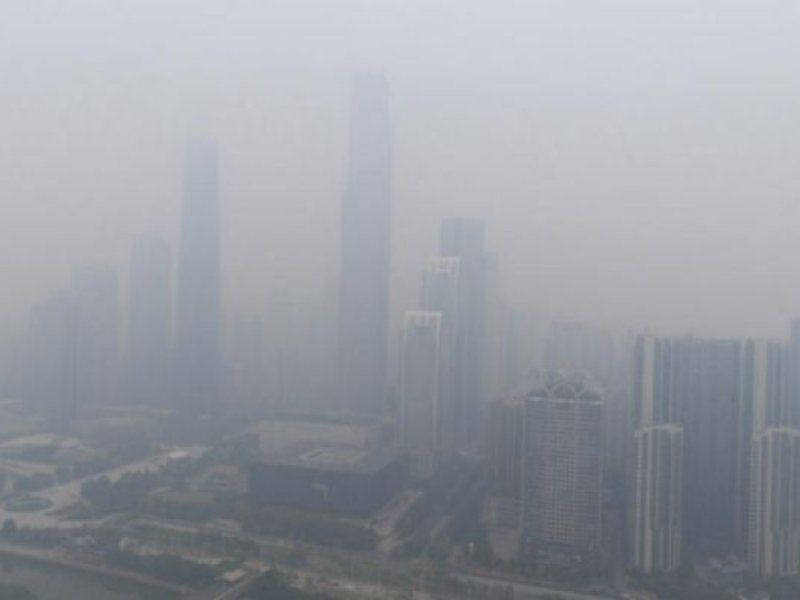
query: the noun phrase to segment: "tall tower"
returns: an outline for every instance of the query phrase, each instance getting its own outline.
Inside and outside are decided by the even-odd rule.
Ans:
[[[190,141],[187,147],[184,180],[184,193],[178,279],[176,344],[176,395],[181,408],[187,410],[207,410],[214,407],[218,398],[220,361],[220,239],[218,173],[218,154],[216,142],[207,138]]]
[[[471,440],[478,427],[478,414],[485,400],[484,394],[485,345],[487,322],[487,292],[488,258],[484,250],[484,223],[479,220],[460,218],[444,219],[440,225],[439,249],[441,257],[458,258],[460,266],[460,302],[458,330],[460,338],[456,369],[460,394],[460,433],[463,442]]]
[[[423,274],[422,280],[420,304],[423,311],[434,311],[440,313],[439,403],[439,450],[446,452],[452,451],[456,444],[463,419],[463,409],[461,387],[462,382],[459,377],[459,368],[462,348],[461,313],[460,260],[456,258],[444,258],[438,257],[430,260]]]
[[[441,314],[437,312],[421,311],[408,311],[405,316],[401,368],[401,437],[403,445],[411,452],[420,473],[425,474],[432,472],[435,458],[440,448],[441,441],[440,424],[440,348]]]
[[[128,392],[131,402],[138,404],[159,405],[166,401],[171,327],[171,255],[168,243],[159,237],[145,236],[136,240],[131,248],[129,279],[128,366]]]
[[[636,453],[635,460],[634,519],[632,529],[633,564],[637,569],[646,573],[675,571],[680,564],[681,555],[683,508],[683,428],[678,424],[680,411],[673,387],[673,345],[671,340],[658,339],[651,336],[639,336],[635,350],[634,396],[634,410]]]
[[[748,543],[748,557],[751,569],[762,577],[793,576],[800,574],[800,430],[788,428],[768,428],[754,435],[752,442],[751,497]]]
[[[669,572],[676,570],[680,566],[682,539],[683,441],[683,427],[669,424],[656,424],[639,427],[635,432],[636,454],[635,477],[635,515],[633,543],[633,562],[635,567],[644,573]]]
[[[384,410],[386,390],[391,214],[392,129],[388,109],[388,84],[383,77],[373,74],[361,74],[355,78],[351,98],[349,151],[346,188],[343,196],[341,214],[341,241],[339,338],[338,351],[340,386],[343,407],[356,413],[377,414]]]

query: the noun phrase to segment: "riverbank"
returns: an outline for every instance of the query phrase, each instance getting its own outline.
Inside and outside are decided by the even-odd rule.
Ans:
[[[14,561],[25,562],[35,566],[64,569],[97,578],[121,582],[159,593],[162,598],[178,599],[186,597],[190,592],[188,588],[172,584],[127,571],[79,562],[41,549],[0,544],[0,560],[7,559]]]

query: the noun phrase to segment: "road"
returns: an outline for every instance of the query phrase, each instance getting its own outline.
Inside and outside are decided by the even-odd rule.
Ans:
[[[457,573],[451,573],[452,576],[462,581],[494,586],[505,587],[511,586],[514,590],[515,598],[519,598],[523,599],[527,598],[534,599],[550,594],[564,600],[617,600],[611,597],[565,590],[537,585],[517,582],[490,577]]]
[[[0,505],[0,523],[8,518],[14,519],[18,526],[23,526],[35,528],[73,528],[86,524],[97,524],[99,521],[73,521],[63,520],[53,513],[79,501],[81,487],[86,481],[105,476],[114,481],[122,477],[125,473],[154,471],[166,465],[175,452],[182,452],[193,458],[198,457],[205,451],[205,447],[195,446],[172,448],[159,454],[85,477],[37,491],[33,495],[43,498],[51,502],[50,506],[41,510],[26,512],[16,512],[7,510]]]

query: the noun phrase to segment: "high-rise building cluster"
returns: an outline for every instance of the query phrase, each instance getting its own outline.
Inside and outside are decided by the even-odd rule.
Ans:
[[[387,81],[378,75],[364,74],[355,78],[351,101],[348,160],[342,204],[336,377],[326,408],[341,415],[394,426],[395,440],[409,458],[416,483],[427,481],[455,455],[483,458],[494,495],[511,511],[523,554],[560,561],[591,560],[619,552],[631,567],[647,575],[678,571],[688,556],[739,557],[760,577],[800,575],[800,321],[793,323],[788,341],[708,339],[644,335],[618,340],[605,331],[575,323],[554,323],[537,345],[537,323],[500,302],[496,258],[486,250],[484,221],[457,217],[439,223],[438,252],[422,268],[417,304],[402,317],[397,378],[393,380],[389,354],[393,135]],[[291,402],[284,379],[293,366],[290,352],[267,357],[264,322],[258,315],[235,320],[226,353],[223,348],[220,176],[219,148],[212,138],[189,141],[186,148],[180,242],[175,256],[167,241],[149,235],[137,239],[131,248],[125,302],[121,301],[119,276],[113,265],[89,263],[77,266],[64,289],[54,292],[31,310],[26,342],[23,392],[30,404],[65,430],[83,411],[117,405],[165,409],[196,415],[217,412],[230,397],[251,409],[265,406],[264,364],[270,362],[281,409]]]
[[[629,344],[622,343],[614,361],[607,355],[612,345],[595,332],[580,333],[576,326],[552,328],[542,345],[544,350],[539,362],[550,367],[527,382],[520,391],[494,401],[489,412],[487,457],[494,495],[516,504],[523,551],[530,550],[557,555],[566,549],[576,555],[581,550],[613,556],[645,574],[675,572],[690,558],[736,558],[762,578],[800,574],[800,437],[798,373],[800,369],[800,327],[794,323],[789,341],[703,339],[641,335]],[[623,422],[611,427],[608,415],[616,379],[626,376],[631,392],[616,399]],[[626,532],[616,544],[610,523]],[[617,469],[613,461],[619,452],[624,467]],[[605,377],[605,390],[594,386]],[[610,495],[607,503],[602,500],[603,490]],[[618,363],[630,363],[629,369],[619,368]]]
[[[141,236],[132,246],[129,264],[126,343],[122,344],[119,278],[115,267],[108,264],[81,264],[74,269],[68,287],[54,293],[32,310],[27,334],[25,380],[22,390],[32,403],[64,427],[83,410],[125,405],[154,408],[167,408],[199,413],[216,410],[219,393],[220,359],[220,240],[217,144],[212,139],[201,139],[188,142],[185,161],[183,215],[178,272],[176,327],[173,335],[172,255],[168,242],[155,236]]]

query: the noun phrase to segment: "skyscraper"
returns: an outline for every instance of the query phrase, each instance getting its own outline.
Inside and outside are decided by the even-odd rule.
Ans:
[[[787,386],[789,379],[789,353],[784,343],[764,340],[747,340],[744,345],[742,360],[740,391],[740,403],[737,433],[738,439],[737,455],[736,510],[737,549],[740,553],[746,551],[750,517],[752,462],[754,437],[767,429],[779,427],[784,424],[786,401],[789,397]]]
[[[672,572],[680,566],[682,545],[683,429],[677,425],[659,424],[640,427],[635,432],[636,453],[633,540],[633,566],[644,573]]]
[[[129,278],[128,366],[128,396],[134,404],[161,405],[167,400],[171,330],[171,255],[168,243],[158,237],[146,236],[136,240],[131,250]]]
[[[460,218],[444,219],[440,225],[440,256],[460,259],[460,298],[458,331],[460,338],[456,363],[456,376],[458,380],[460,415],[459,422],[461,442],[469,442],[477,430],[479,412],[487,401],[483,396],[486,389],[484,384],[487,319],[487,296],[488,258],[484,249],[484,223],[479,220]]]
[[[454,450],[464,418],[462,380],[459,376],[459,369],[462,363],[463,335],[461,313],[462,290],[461,283],[460,259],[436,257],[430,260],[423,274],[422,280],[420,304],[424,311],[432,311],[440,313],[439,394],[439,449],[446,452]]]
[[[410,311],[405,314],[401,368],[401,440],[404,446],[413,455],[419,473],[431,472],[441,445],[441,432],[439,395],[440,391],[440,352],[441,314],[437,312],[419,311]]]
[[[673,388],[672,366],[673,362],[672,341],[641,335],[637,340],[635,351],[634,382],[635,461],[633,500],[632,547],[632,564],[645,573],[674,571],[680,564],[682,537],[683,505],[682,497],[683,483],[683,428],[678,424],[680,412]]]
[[[522,482],[522,457],[524,433],[524,421],[525,399],[518,397],[494,400],[490,405],[489,426],[489,446],[488,450],[489,462],[495,493],[519,502],[521,498]]]
[[[76,317],[75,375],[76,399],[78,404],[100,406],[119,403],[119,320],[118,281],[116,270],[108,264],[87,264],[76,267],[73,271],[70,290],[75,303]]]
[[[522,528],[525,542],[537,550],[577,553],[587,556],[599,551],[602,541],[603,405],[601,394],[580,377],[549,372],[527,396],[524,408],[524,439],[522,479]]]
[[[751,495],[748,543],[748,557],[751,568],[756,574],[766,577],[797,575],[800,571],[800,430],[784,428],[768,428],[754,435],[752,446]]]
[[[218,153],[216,143],[208,138],[189,142],[186,155],[181,239],[179,259],[177,307],[175,389],[180,407],[187,410],[207,410],[214,407],[218,398],[220,367],[220,245],[218,163]]]
[[[354,412],[375,414],[384,411],[386,396],[391,216],[392,131],[388,108],[388,84],[382,76],[364,73],[355,78],[352,92],[350,117],[349,157],[345,192],[342,198],[338,353],[340,386],[343,407]]]
[[[683,458],[685,462],[682,471],[684,540],[701,552],[719,556],[731,552],[736,542],[736,505],[738,429],[740,402],[741,343],[734,340],[683,338],[670,339],[642,336],[637,342],[634,404],[635,420],[638,427],[668,424],[682,427]]]

